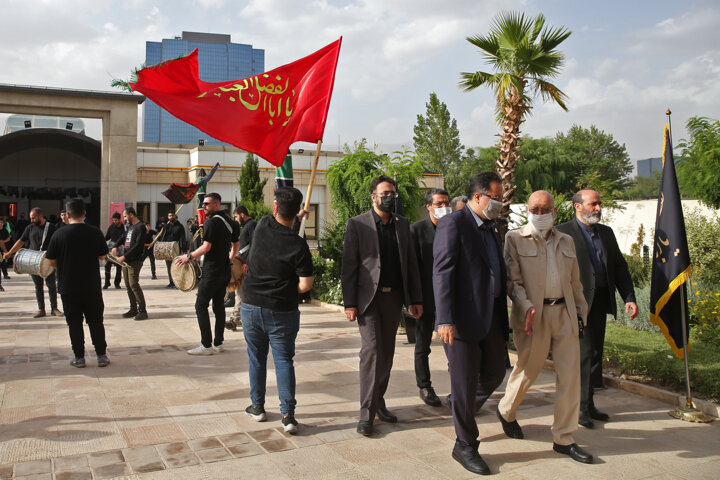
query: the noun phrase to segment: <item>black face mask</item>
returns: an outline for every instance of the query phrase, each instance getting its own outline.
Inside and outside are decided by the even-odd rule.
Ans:
[[[384,197],[380,197],[380,203],[378,207],[382,212],[389,213],[394,213],[396,204],[394,196],[389,195]]]

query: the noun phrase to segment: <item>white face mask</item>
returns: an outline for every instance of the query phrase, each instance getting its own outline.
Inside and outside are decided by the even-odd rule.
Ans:
[[[539,233],[545,234],[553,227],[555,214],[552,213],[537,215],[530,213],[529,216],[529,222],[533,229]]]
[[[490,220],[496,219],[502,211],[503,203],[490,198],[488,205],[482,212],[485,217]]]
[[[437,208],[433,208],[433,215],[436,219],[440,219],[446,215],[452,213],[452,209],[449,207],[435,207]]]

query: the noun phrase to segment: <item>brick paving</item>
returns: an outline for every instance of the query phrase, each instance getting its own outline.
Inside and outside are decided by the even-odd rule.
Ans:
[[[120,318],[128,305],[124,290],[105,290],[105,320],[111,366],[98,369],[87,334],[87,367],[79,370],[68,365],[72,356],[64,317],[30,318],[36,309],[32,282],[27,275],[12,275],[0,297],[0,479],[51,479],[60,480],[116,478],[158,479],[235,478],[454,479],[474,478],[450,457],[454,435],[449,409],[428,407],[420,402],[414,383],[412,347],[399,336],[387,403],[401,421],[396,425],[376,422],[376,436],[369,439],[355,433],[358,410],[358,365],[359,337],[356,326],[348,323],[340,313],[312,305],[303,305],[296,358],[299,435],[283,434],[271,360],[269,366],[267,401],[268,422],[256,423],[243,413],[250,400],[246,357],[242,332],[226,332],[226,354],[192,358],[184,352],[200,342],[194,311],[194,294],[165,289],[165,268],[158,268],[159,280],[150,280],[147,265],[141,277],[151,319],[141,322]],[[552,422],[554,382],[552,371],[545,370],[523,404],[519,417],[526,440],[506,439],[494,413],[503,385],[478,415],[482,455],[500,478],[520,479],[557,478],[657,478],[720,479],[720,423],[691,425],[668,417],[669,404],[611,387],[597,394],[598,407],[611,414],[613,420],[593,430],[579,429],[575,439],[598,458],[596,465],[582,465],[553,452],[549,427]],[[431,358],[434,385],[440,395],[449,392],[446,360],[439,343],[434,343]]]

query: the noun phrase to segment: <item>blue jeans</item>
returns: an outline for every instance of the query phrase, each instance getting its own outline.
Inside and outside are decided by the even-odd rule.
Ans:
[[[300,310],[288,311],[276,311],[247,304],[243,302],[241,306],[241,316],[249,360],[250,393],[252,405],[265,406],[268,346],[272,347],[281,412],[283,416],[294,415],[296,403],[295,395],[296,381],[294,368],[295,342],[299,328]]]

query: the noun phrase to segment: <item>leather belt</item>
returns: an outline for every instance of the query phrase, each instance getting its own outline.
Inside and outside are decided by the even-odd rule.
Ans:
[[[561,304],[565,302],[564,298],[545,298],[542,302],[546,305],[554,305]]]
[[[379,287],[380,294],[381,293],[389,293],[393,291],[392,287]]]

